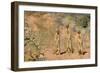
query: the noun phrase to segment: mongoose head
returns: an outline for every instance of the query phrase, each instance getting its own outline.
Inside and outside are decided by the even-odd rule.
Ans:
[[[69,23],[68,25],[66,25],[67,30],[69,27]]]

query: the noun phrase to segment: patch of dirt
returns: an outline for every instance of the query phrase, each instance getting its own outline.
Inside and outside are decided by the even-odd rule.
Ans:
[[[83,52],[84,54],[80,54],[76,52],[72,53],[64,52],[66,53],[60,54],[55,54],[53,50],[50,48],[46,49],[44,52],[44,56],[43,57],[47,59],[45,60],[58,60],[71,59],[86,59],[90,58],[90,51],[88,50],[86,50]],[[85,52],[86,53],[84,53],[84,52]]]

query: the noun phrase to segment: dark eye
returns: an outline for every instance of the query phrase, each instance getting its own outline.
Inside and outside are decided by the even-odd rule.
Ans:
[[[83,26],[85,28],[88,26]]]
[[[57,31],[57,34],[59,34],[59,31]]]

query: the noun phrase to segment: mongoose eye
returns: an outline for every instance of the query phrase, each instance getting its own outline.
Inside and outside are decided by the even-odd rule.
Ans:
[[[58,36],[59,34],[59,29],[57,32]]]

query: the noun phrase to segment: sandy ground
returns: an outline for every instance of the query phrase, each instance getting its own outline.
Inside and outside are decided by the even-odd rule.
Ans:
[[[83,54],[76,53],[78,52],[74,53],[76,52],[72,53],[67,53],[67,52],[63,54],[54,54],[52,49],[46,49],[44,53],[44,56],[40,56],[40,58],[44,58],[43,57],[47,59],[45,60],[58,60],[71,59],[86,59],[90,58],[90,54],[89,49],[85,50],[85,52],[88,52],[83,55]]]

